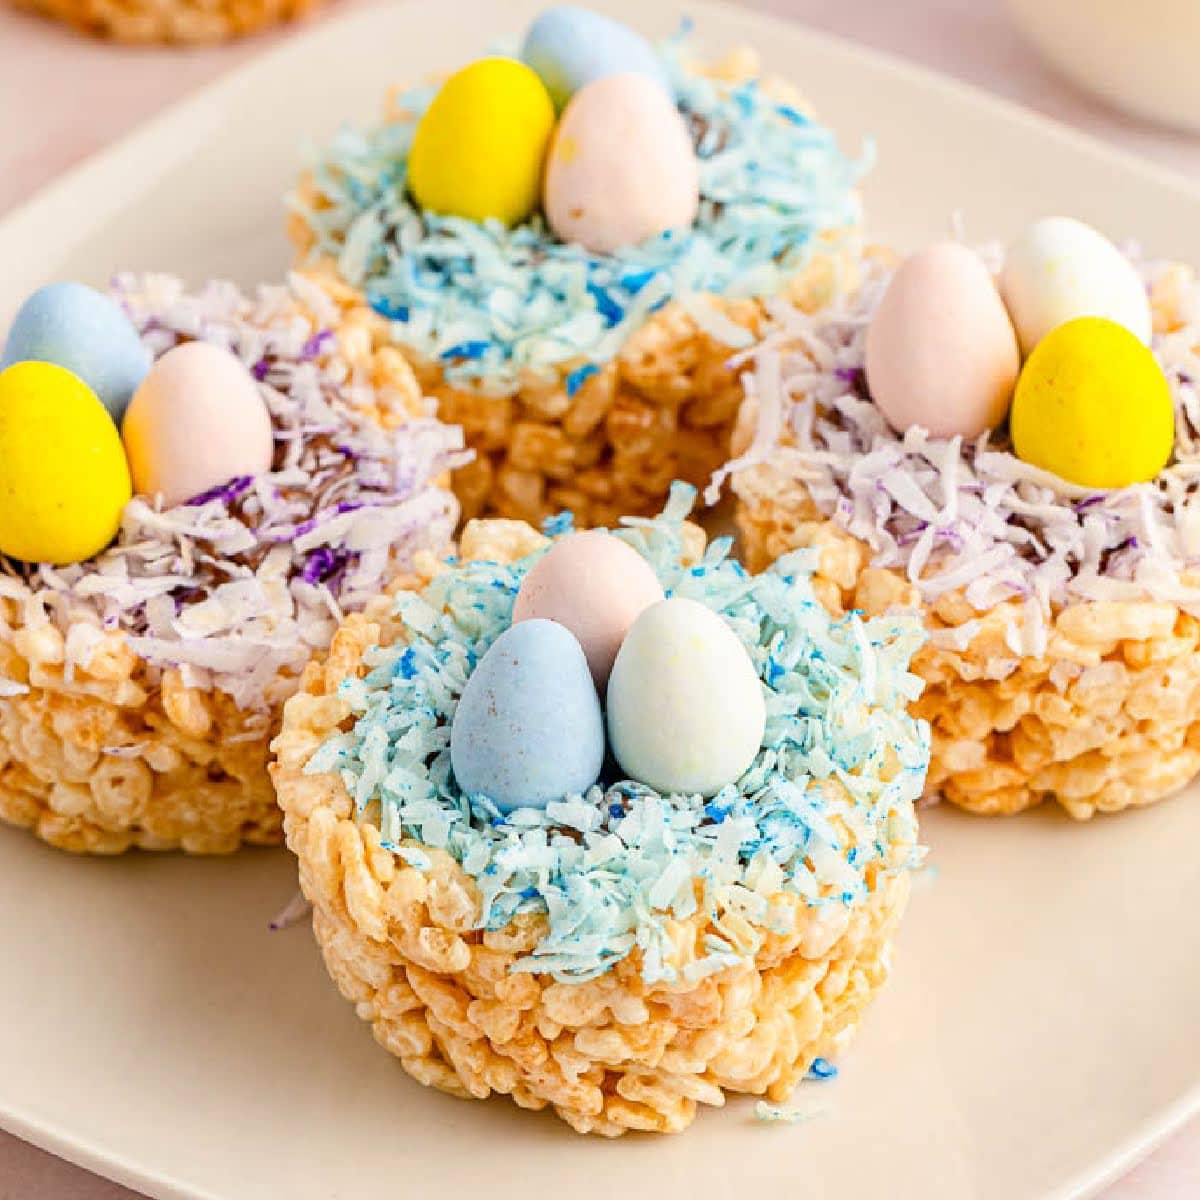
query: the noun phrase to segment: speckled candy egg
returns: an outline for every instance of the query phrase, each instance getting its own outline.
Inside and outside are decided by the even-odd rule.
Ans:
[[[582,646],[597,689],[605,689],[618,650],[630,626],[645,609],[664,598],[663,589],[652,568],[635,549],[603,529],[573,533],[557,541],[527,574],[514,601],[513,623],[536,618],[555,620],[572,632]]]
[[[1001,423],[1007,411],[1021,364],[1015,332],[988,269],[978,255],[960,244],[938,243],[910,256],[895,272],[872,319],[866,338],[866,371],[870,393],[888,423],[899,433],[918,425],[937,437],[974,437]]]
[[[566,5],[547,9],[530,25],[519,56],[541,77],[557,109],[561,110],[576,92],[589,83],[607,76],[631,72],[641,73],[659,85],[667,96],[672,97],[672,88],[662,61],[649,42],[627,26],[606,16],[581,7]]]
[[[659,85],[642,74],[628,73],[597,79],[580,90],[566,106],[549,147],[543,189],[545,215],[555,234],[563,241],[577,243],[596,253],[611,253],[669,230],[689,227],[695,219],[699,202],[699,169],[692,142],[678,110]]]
[[[1124,326],[1145,345],[1152,333],[1152,316],[1148,296],[1136,269],[1103,235],[1084,223],[1067,217],[1049,217],[1035,222],[1007,249],[999,285],[1026,356],[1055,327],[1080,316],[1101,316]]]
[[[1117,488],[1153,479],[1168,462],[1175,441],[1174,406],[1168,383],[1152,352],[1124,326],[1104,318],[1082,317],[1057,327],[1040,341],[1026,363],[1017,386],[1010,420],[1014,449],[1022,460],[1052,472],[1069,482],[1091,488]]]
[[[20,308],[10,330],[0,365],[0,370],[20,361],[52,362],[69,370],[92,389],[116,422],[120,421],[132,396],[150,369],[151,355],[140,340],[137,331],[120,307],[106,295],[77,282],[62,282],[45,286],[32,294]]]
[[[37,362],[20,362],[0,372],[0,552],[24,561],[66,564],[84,560],[104,549],[117,533],[123,508],[131,497],[130,474],[114,422],[94,392],[74,374],[59,365]]]
[[[251,374],[233,353],[212,344],[193,341],[171,349],[156,362],[131,401],[121,428],[136,493],[148,496],[161,495],[166,506],[176,505],[240,476],[257,476],[271,470],[274,446],[271,416]]]
[[[431,212],[479,221],[492,217],[512,226],[527,217],[537,205],[546,149],[555,121],[554,106],[541,80],[529,66],[511,59],[495,57],[474,62],[448,78],[418,123],[408,162],[408,185],[417,204]]]
[[[716,614],[695,600],[675,597],[661,601],[642,613],[627,633],[612,670],[607,691],[607,719],[610,745],[614,756],[627,776],[665,793],[679,792],[709,796],[738,779],[750,766],[761,745],[765,727],[764,692],[747,651],[729,626]]]
[[[599,777],[605,754],[603,716],[584,652],[568,629],[552,621],[536,619],[513,625],[495,640],[467,680],[452,721],[450,745],[452,770],[460,789],[469,795],[484,794],[506,813],[520,807],[545,808],[549,802],[585,792]]]

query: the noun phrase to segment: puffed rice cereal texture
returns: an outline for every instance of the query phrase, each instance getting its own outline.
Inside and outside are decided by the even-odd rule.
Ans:
[[[1077,820],[1151,803],[1176,791],[1200,772],[1200,621],[1168,602],[1080,601],[1053,610],[1044,654],[1015,657],[1006,636],[1010,624],[1022,620],[1019,604],[1008,601],[981,615],[956,591],[923,608],[930,639],[916,654],[911,668],[926,684],[912,712],[931,723],[932,749],[926,792],[982,815],[1013,814],[1053,799]],[[917,591],[900,571],[872,566],[868,547],[823,517],[799,480],[778,464],[766,463],[737,474],[733,480],[742,553],[753,571],[793,548],[816,547],[821,559],[814,586],[831,611],[858,609],[871,616],[895,607],[922,607]],[[981,624],[962,650],[936,635],[972,620]],[[753,416],[749,402],[735,443],[746,445]]]
[[[50,845],[76,852],[115,854],[133,848],[215,854],[232,852],[242,845],[272,845],[282,842],[282,819],[267,772],[268,746],[278,726],[282,700],[299,686],[297,677],[276,679],[266,709],[240,709],[227,694],[187,686],[179,670],[154,668],[131,649],[120,630],[99,635],[86,667],[66,666],[66,646],[73,633],[93,634],[94,613],[83,614],[65,630],[43,615],[33,621],[18,600],[0,595],[0,820],[30,830]],[[413,416],[425,415],[424,403],[409,369],[399,356],[340,338],[339,349],[351,366]]]
[[[338,774],[305,774],[305,765],[322,742],[346,723],[350,708],[336,693],[342,680],[361,673],[363,651],[405,636],[388,599],[345,621],[325,661],[309,664],[300,692],[286,705],[272,775],[284,814],[287,843],[298,857],[301,888],[313,907],[313,929],[334,982],[381,1043],[416,1081],[468,1099],[503,1094],[525,1109],[550,1108],[577,1132],[617,1137],[631,1130],[678,1133],[692,1123],[699,1104],[722,1106],[728,1091],[785,1100],[818,1056],[833,1057],[843,1049],[889,970],[891,937],[907,901],[910,880],[905,870],[873,875],[869,900],[853,909],[809,909],[794,895],[780,894],[797,918],[787,935],[762,930],[757,955],[694,984],[644,983],[637,952],[597,979],[574,984],[509,969],[540,941],[546,921],[540,914],[522,914],[501,931],[477,930],[480,904],[474,881],[445,852],[425,847],[432,868],[417,870],[381,844],[376,801],[359,816]],[[538,548],[545,539],[523,523],[491,519],[467,525],[459,558],[510,562]],[[674,939],[683,964],[706,933],[704,915],[677,922]],[[896,847],[897,861],[906,860],[910,847]]]
[[[426,393],[437,399],[439,419],[463,428],[467,445],[476,452],[475,460],[455,473],[452,484],[467,518],[487,513],[537,524],[559,511],[572,510],[578,527],[615,525],[622,515],[652,515],[660,511],[674,479],[703,485],[728,457],[731,431],[742,397],[741,384],[727,365],[734,349],[703,330],[680,304],[673,301],[657,312],[629,338],[618,355],[585,381],[572,398],[567,395],[566,377],[581,363],[572,361],[544,375],[527,371],[516,394],[495,396],[466,390],[447,384],[440,365],[401,347]],[[298,271],[326,291],[342,310],[343,320],[381,347],[392,346],[391,323],[370,308],[362,294],[339,278],[332,260],[324,260]],[[826,301],[844,264],[833,251],[817,255],[792,281],[787,297],[800,308],[815,309]],[[711,296],[706,299],[729,320],[756,335],[765,319],[762,301]]]
[[[318,7],[320,0],[13,0],[16,5],[69,25],[88,34],[130,44],[174,43],[206,44],[227,41],[303,17]]]
[[[513,395],[489,395],[452,386],[444,378],[442,365],[402,347],[426,393],[438,399],[440,420],[463,427],[467,445],[476,451],[475,461],[456,473],[452,483],[467,518],[491,513],[539,525],[546,517],[570,509],[578,527],[615,525],[625,515],[653,516],[661,511],[672,481],[684,480],[701,488],[729,456],[730,438],[743,390],[728,362],[735,349],[705,330],[679,302],[672,302],[655,312],[627,341],[619,353],[568,397],[567,377],[585,362],[573,359],[543,373],[527,370]],[[334,259],[311,260],[314,235],[300,216],[290,216],[287,231],[298,253],[298,269],[334,297],[349,323],[368,332],[377,344],[391,344],[390,323],[371,309],[362,293],[340,278]],[[853,231],[833,231],[805,267],[791,279],[782,298],[807,312],[819,309],[853,269]],[[767,320],[763,300],[706,295],[703,299],[722,318],[756,335]],[[759,76],[759,59],[754,52],[740,47],[702,71],[733,84]],[[808,107],[793,86],[779,79],[766,79],[763,86],[782,102]],[[299,182],[298,196],[305,205],[320,209],[324,202],[310,175]]]

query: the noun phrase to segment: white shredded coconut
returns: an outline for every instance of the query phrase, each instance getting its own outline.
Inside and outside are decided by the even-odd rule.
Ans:
[[[827,1114],[828,1108],[824,1105],[777,1105],[759,1099],[755,1106],[755,1116],[758,1121],[764,1123],[793,1125],[805,1123]]]

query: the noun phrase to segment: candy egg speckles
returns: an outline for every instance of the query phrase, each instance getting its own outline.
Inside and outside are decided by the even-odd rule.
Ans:
[[[600,705],[582,648],[569,631],[553,621],[534,619],[515,624],[498,636],[468,678],[453,717],[450,741],[451,763],[456,781],[464,794],[485,794],[504,812],[524,807],[544,808],[549,802],[585,792],[598,779],[604,759],[604,728]]]
[[[604,15],[577,6],[556,6],[545,11],[530,25],[519,56],[541,77],[557,109],[561,110],[578,90],[594,80],[615,74],[637,72],[654,81],[670,96],[671,86],[662,62],[648,41],[626,26]]]
[[[690,136],[678,111],[659,85],[640,73],[627,73],[598,79],[579,90],[567,106],[554,133],[547,158],[543,192],[544,212],[554,233],[564,241],[577,243],[596,253],[611,253],[670,230],[687,227],[695,220],[699,203],[699,169]]]
[[[270,414],[251,374],[232,353],[215,345],[197,342],[176,346],[156,362],[131,401],[121,428],[136,493],[150,496],[161,495],[166,506],[182,503],[236,477],[262,475],[271,469],[274,445]]]
[[[81,561],[101,551],[117,533],[123,508],[131,497],[130,475],[116,427],[95,393],[74,374],[55,364],[23,361],[0,372],[0,552],[25,561],[65,564]]]
[[[492,217],[512,226],[527,217],[537,205],[546,149],[555,121],[554,106],[542,82],[532,68],[514,60],[496,57],[477,61],[457,72],[444,83],[417,126],[408,162],[408,183],[415,201],[427,211],[481,222]]]
[[[1021,460],[1050,471],[1072,484],[1096,488],[1117,488],[1153,479],[1166,464],[1174,446],[1174,408],[1169,385],[1153,354],[1124,325],[1102,318],[1084,316],[1057,327],[1038,343],[1021,373],[1012,407],[1011,426],[1014,449]]]
[[[91,388],[115,421],[119,422],[131,397],[150,369],[151,357],[125,313],[107,296],[80,283],[64,282],[48,285],[34,292],[21,307],[11,327],[0,364],[0,370],[21,361],[52,362],[72,372]]]
[[[1057,326],[1080,316],[1101,316],[1122,325],[1147,345],[1152,331],[1152,316],[1148,296],[1135,268],[1106,237],[1082,222],[1066,217],[1048,217],[1034,223],[1008,248],[999,284],[1025,355],[1030,354],[1038,342]]]
[[[866,372],[871,395],[891,427],[900,433],[919,425],[936,437],[974,437],[1004,420],[1020,368],[1020,358],[1014,330],[987,267],[976,253],[956,243],[940,243],[912,255],[896,270],[872,319],[866,339]]]
[[[749,768],[761,745],[765,727],[765,705],[762,687],[747,651],[732,630],[716,613],[694,600],[676,597],[661,601],[642,613],[629,631],[614,664],[607,691],[607,718],[610,744],[614,757],[629,777],[665,793],[679,792],[711,795],[735,781]]]
[[[662,586],[646,560],[626,543],[605,530],[587,530],[559,539],[525,576],[514,605],[513,623],[539,617],[556,621],[571,631],[581,644],[597,688],[603,692],[621,643],[631,625],[644,610],[664,598]]]

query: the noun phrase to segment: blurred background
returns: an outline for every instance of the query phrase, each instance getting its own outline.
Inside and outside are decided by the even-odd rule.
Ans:
[[[844,37],[967,81],[1188,176],[1197,185],[1200,214],[1200,75],[1200,0],[836,0],[740,0],[743,4]],[[186,95],[307,26],[382,0],[21,0],[24,10],[0,1],[0,216],[27,201],[48,181]],[[134,1200],[133,1195],[0,1133],[0,1200]],[[1106,1200],[1164,1200],[1200,1196],[1200,1129],[1188,1128],[1104,1196]]]
[[[1190,175],[1200,183],[1200,136],[1185,129],[1200,126],[1200,72],[1194,67],[1200,44],[1200,4],[1195,0],[934,0],[740,0],[743,4],[843,36],[963,79]],[[51,178],[183,96],[308,25],[381,0],[19,0],[26,12],[0,2],[0,214],[13,208]],[[106,32],[110,40],[78,34],[63,21]],[[1132,114],[1137,112],[1171,120],[1173,128]],[[171,47],[143,41],[163,37],[180,38]],[[299,24],[280,22],[299,15]]]

